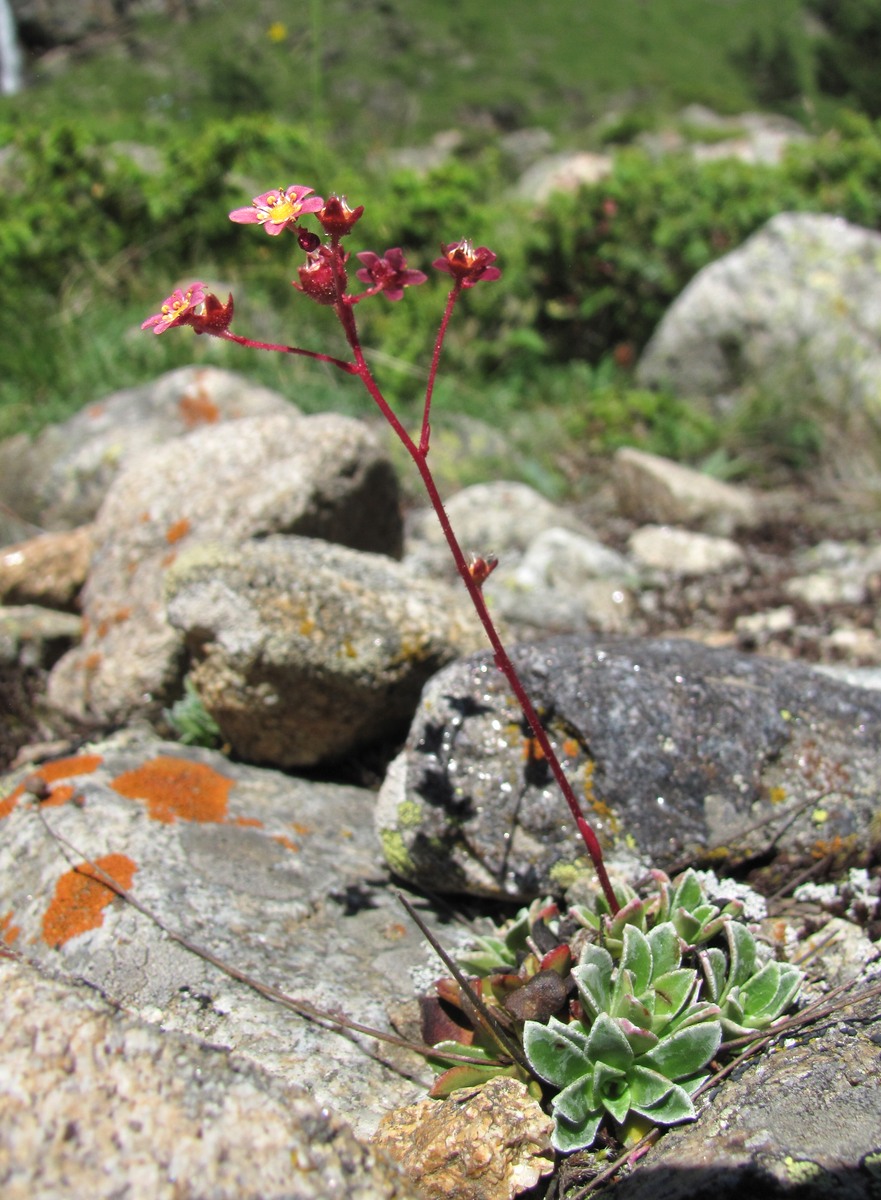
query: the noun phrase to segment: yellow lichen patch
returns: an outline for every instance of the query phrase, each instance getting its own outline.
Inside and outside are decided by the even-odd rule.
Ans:
[[[611,834],[617,834],[621,828],[617,817],[609,805],[595,794],[594,787],[595,762],[590,758],[585,764],[584,789],[585,800],[596,817],[605,822]]]
[[[14,914],[11,910],[0,917],[0,942],[11,946],[17,939],[20,933],[20,929],[12,923]]]
[[[228,797],[233,781],[207,765],[180,758],[160,756],[136,768],[122,774],[112,781],[110,786],[120,794],[130,799],[145,801],[150,818],[166,823],[181,819],[199,822],[224,822],[226,818]]]
[[[0,800],[0,818],[6,817],[12,812],[21,796],[34,791],[35,783],[41,782],[51,788],[48,795],[41,798],[43,803],[49,805],[61,805],[72,797],[76,789],[72,786],[50,787],[56,782],[70,777],[93,772],[103,761],[102,756],[83,754],[59,759],[40,765],[4,799]]]
[[[775,805],[781,804],[785,801],[787,794],[785,788],[781,786],[774,786],[769,789],[768,796],[769,801]]]
[[[114,892],[103,882],[90,863],[66,872],[58,881],[52,898],[42,920],[42,938],[49,946],[57,948],[72,938],[102,924],[104,910],[114,898]],[[123,888],[129,889],[137,866],[131,859],[122,854],[111,854],[95,860],[95,866],[108,875]]]

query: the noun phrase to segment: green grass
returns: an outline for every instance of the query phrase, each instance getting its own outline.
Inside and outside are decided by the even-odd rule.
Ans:
[[[187,156],[169,149],[182,139],[197,139],[211,123],[244,115],[298,126],[302,137],[257,170],[260,152],[245,158],[244,174],[217,171],[219,224],[238,191],[295,181],[345,192],[368,205],[358,246],[379,246],[395,216],[395,193],[382,165],[389,148],[422,144],[441,129],[461,128],[469,145],[444,185],[430,185],[401,240],[425,267],[438,241],[470,233],[493,242],[513,275],[533,212],[512,203],[506,190],[515,174],[496,149],[500,130],[533,126],[548,128],[557,147],[602,147],[610,115],[624,128],[644,129],[693,101],[729,114],[756,107],[754,85],[736,55],[751,39],[786,38],[798,63],[806,63],[808,47],[800,0],[557,0],[537,17],[533,2],[507,0],[504,8],[478,0],[380,0],[310,0],[308,5],[259,0],[247,5],[217,0],[187,24],[142,18],[115,47],[71,63],[61,72],[36,69],[32,87],[18,97],[0,99],[0,145],[20,129],[52,128],[66,122],[93,132],[98,148],[118,140],[138,143],[179,164],[181,188],[187,183]],[[22,283],[14,335],[0,344],[0,437],[58,420],[112,391],[138,383],[187,362],[209,362],[241,372],[286,394],[306,411],[364,412],[367,402],[352,381],[313,363],[251,353],[186,333],[155,339],[139,332],[139,323],[182,278],[201,278],[236,291],[238,330],[257,337],[341,353],[344,348],[331,313],[309,306],[291,291],[292,257],[251,230],[241,230],[224,248],[187,239],[187,261],[162,259],[174,226],[160,214],[145,220],[141,240],[102,263],[83,253],[55,292]],[[528,321],[508,350],[507,376],[470,330],[466,312],[454,324],[438,404],[515,430],[525,470],[557,489],[553,453],[593,427],[575,430],[586,392],[575,368],[530,360]],[[380,374],[405,417],[414,414],[443,294],[438,282],[397,306],[365,307],[364,343],[377,350]],[[626,395],[604,391],[605,450],[617,442],[632,415],[648,446],[676,448],[676,409]],[[88,154],[75,162],[56,149],[58,175],[75,171],[85,219],[91,220]],[[491,225],[472,228],[473,196],[455,182],[474,163],[486,182],[480,219]],[[687,442],[693,425],[685,416],[684,455],[714,448]],[[528,431],[539,415],[548,436],[537,441]],[[479,311],[484,298],[474,293],[464,307]],[[212,176],[200,162],[197,180]]]
[[[731,113],[754,105],[750,84],[730,56],[757,32],[764,39],[783,33],[800,61],[808,54],[800,0],[614,0],[555,0],[538,17],[533,0],[506,0],[504,6],[480,0],[390,0],[372,5],[359,0],[311,0],[310,6],[266,0],[241,5],[228,0],[207,5],[191,23],[178,24],[154,18],[139,21],[124,46],[76,63],[56,77],[37,70],[33,89],[1,104],[9,120],[97,119],[108,138],[161,138],[169,124],[197,128],[206,118],[263,111],[291,123],[307,123],[341,151],[365,157],[388,146],[421,141],[450,126],[485,126],[488,118],[506,127],[544,125],[565,141],[582,142],[586,127],[613,109],[639,107],[663,114],[695,100]],[[273,41],[269,32],[277,22],[286,27],[283,40]]]

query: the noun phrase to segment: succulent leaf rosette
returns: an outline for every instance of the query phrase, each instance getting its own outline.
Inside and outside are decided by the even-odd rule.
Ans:
[[[708,1065],[724,1049],[723,1040],[767,1028],[795,1001],[803,974],[796,966],[761,955],[754,933],[743,921],[740,901],[717,904],[708,899],[697,873],[688,871],[674,881],[657,871],[651,873],[653,887],[645,897],[621,887],[619,910],[613,915],[601,895],[593,909],[574,908],[565,916],[548,900],[535,902],[492,936],[479,937],[458,959],[462,968],[479,976],[474,986],[520,1036],[526,1061],[548,1097],[554,1122],[553,1144],[561,1153],[589,1148],[605,1127],[626,1144],[636,1141],[652,1125],[671,1125],[696,1118],[693,1094],[709,1076]],[[522,1069],[500,1059],[496,1048],[478,1030],[467,1033],[474,1066],[446,1069],[432,1094],[445,1094],[466,1079],[474,1083],[499,1073],[523,1075]],[[533,1014],[530,993],[555,970],[558,984],[551,1007]],[[467,1008],[467,1001],[446,980],[438,992]],[[455,1038],[436,1047],[440,1050],[464,1049]],[[557,939],[556,949],[547,949],[549,939]]]

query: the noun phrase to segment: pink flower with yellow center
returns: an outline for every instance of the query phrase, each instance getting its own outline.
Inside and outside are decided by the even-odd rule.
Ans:
[[[193,282],[185,289],[176,289],[163,303],[158,313],[148,318],[140,327],[144,330],[152,328],[154,333],[158,335],[173,327],[196,324],[198,317],[195,310],[205,301],[205,283]]]
[[[280,234],[286,227],[295,225],[301,215],[320,211],[325,206],[322,197],[314,196],[306,199],[314,189],[298,185],[293,185],[285,189],[270,191],[254,198],[252,205],[234,210],[228,215],[233,222],[245,224],[255,223],[262,225],[267,233],[273,236]]]

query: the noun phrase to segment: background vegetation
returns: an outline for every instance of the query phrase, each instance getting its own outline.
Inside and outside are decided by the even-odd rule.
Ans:
[[[354,250],[402,245],[414,266],[428,266],[440,243],[466,234],[498,251],[503,280],[470,295],[467,318],[455,325],[438,399],[450,411],[502,424],[527,447],[524,471],[549,491],[580,476],[570,448],[597,455],[625,441],[732,472],[750,467],[750,430],[718,428],[678,399],[634,390],[627,372],[664,310],[695,272],[785,208],[830,211],[881,229],[881,91],[876,78],[881,26],[873,0],[663,0],[557,0],[539,21],[527,0],[507,0],[504,20],[482,0],[312,0],[307,4],[265,0],[245,6],[215,0],[185,24],[152,18],[126,28],[117,41],[56,68],[37,62],[25,93],[0,100],[0,281],[9,317],[0,353],[0,436],[41,427],[112,391],[194,360],[235,368],[284,391],[305,410],[365,411],[358,388],[319,368],[183,335],[150,339],[137,327],[174,285],[196,277],[235,292],[240,332],[327,349],[342,349],[332,316],[293,295],[291,246],[229,223],[226,212],[269,186],[303,182],[368,205]],[[699,165],[686,153],[654,158],[637,144],[641,134],[677,123],[682,106],[697,101],[727,115],[763,106],[798,118],[814,137],[777,167],[752,167],[730,160]],[[381,300],[363,308],[364,331],[391,395],[406,416],[416,399],[444,289],[440,280],[393,306]],[[615,171],[602,183],[539,206],[513,191],[525,159],[505,135],[533,127],[547,130],[554,149],[616,150]],[[450,127],[462,133],[454,153],[427,173],[402,165],[396,149],[422,146]],[[760,417],[780,441],[778,460],[796,468],[809,465],[813,442],[765,412]]]

